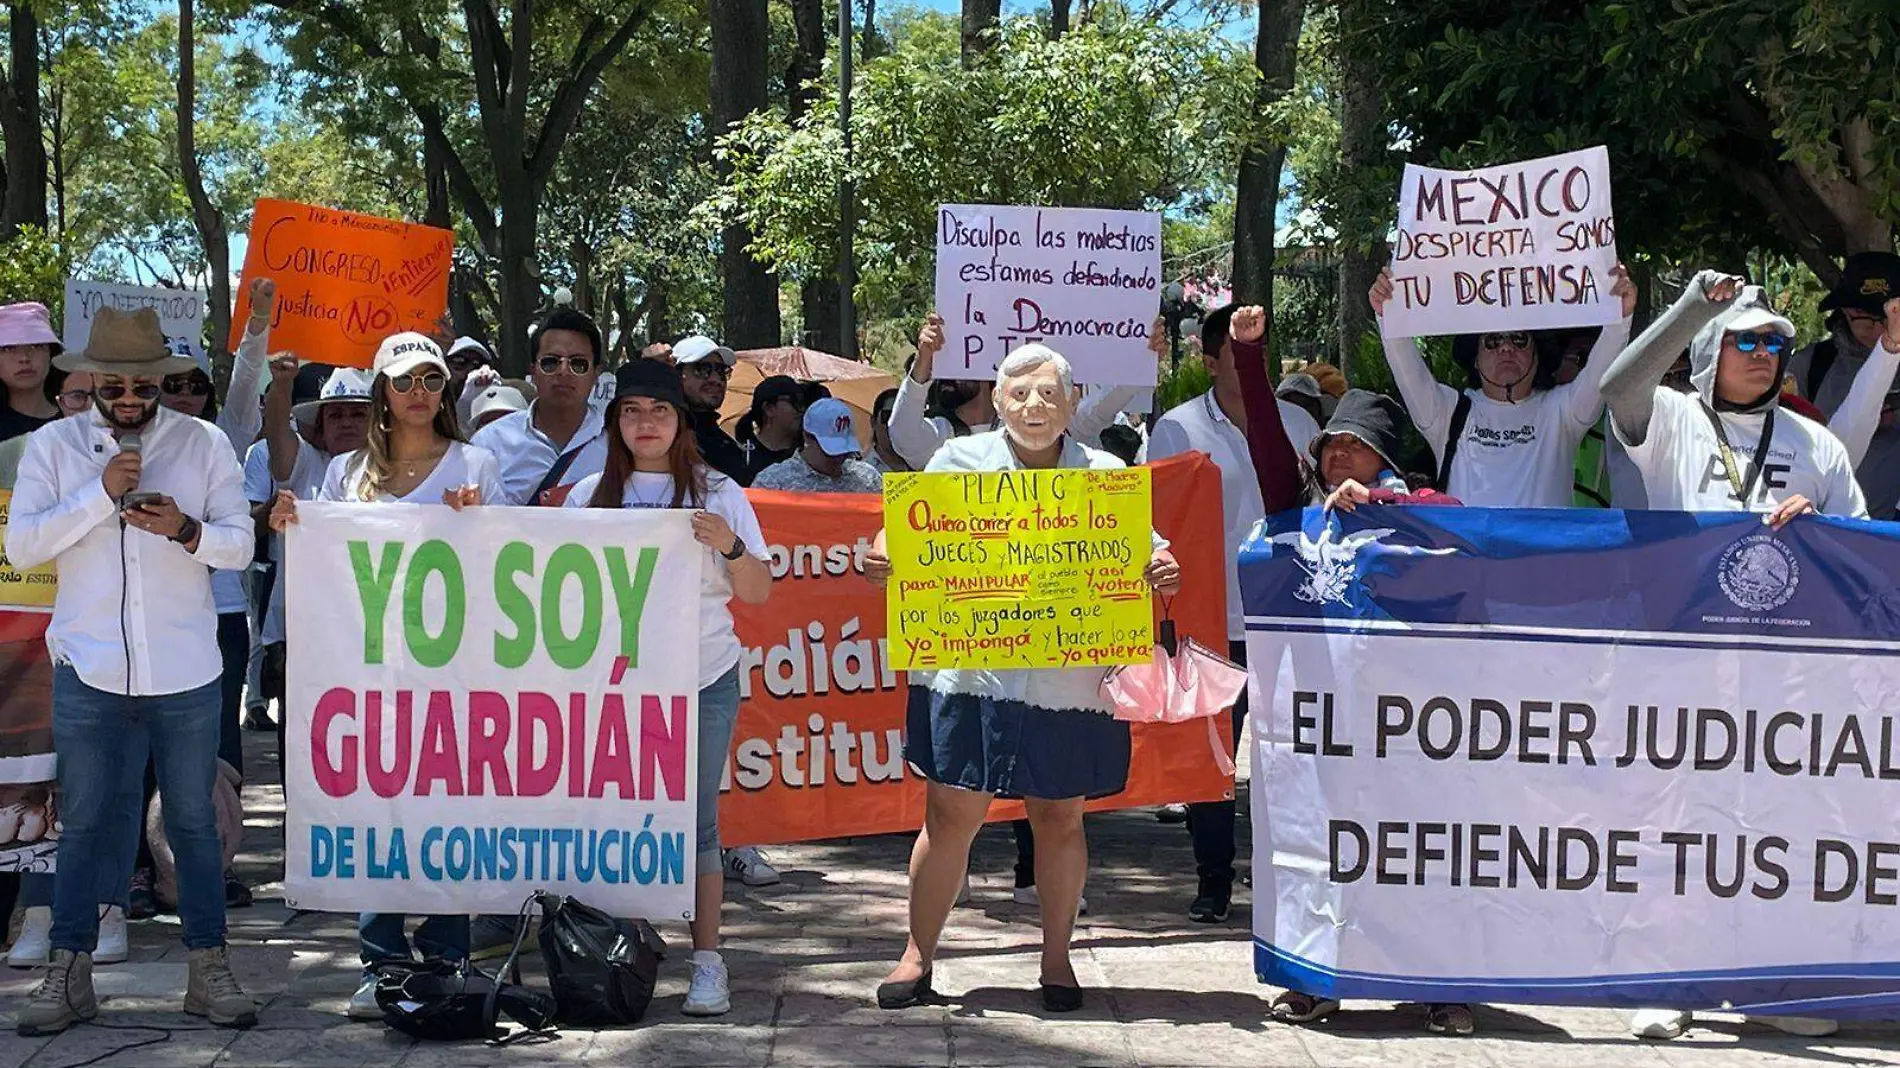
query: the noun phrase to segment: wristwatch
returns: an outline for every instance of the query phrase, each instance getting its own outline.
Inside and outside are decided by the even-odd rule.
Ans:
[[[198,535],[201,525],[196,519],[186,515],[179,531],[168,539],[182,546],[188,545]]]
[[[742,538],[735,535],[734,542],[732,548],[722,554],[724,558],[730,561],[735,561],[743,556],[746,550],[746,546]]]

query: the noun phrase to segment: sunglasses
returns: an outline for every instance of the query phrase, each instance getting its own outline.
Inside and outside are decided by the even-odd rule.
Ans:
[[[157,398],[161,391],[160,386],[155,384],[141,384],[128,387],[123,385],[102,385],[95,387],[93,393],[99,399],[109,402],[114,402],[122,399],[129,393],[137,399],[148,401]]]
[[[57,399],[60,405],[66,408],[77,409],[87,406],[92,402],[95,393],[90,390],[68,390],[58,394]]]
[[[1519,331],[1515,332],[1487,334],[1482,336],[1481,343],[1483,348],[1487,351],[1494,351],[1508,345],[1520,349],[1527,349],[1531,343],[1530,335],[1526,332]]]
[[[447,386],[447,376],[438,371],[432,371],[424,374],[406,373],[389,378],[389,386],[396,393],[409,394],[418,383],[429,394],[441,394]]]
[[[572,356],[545,356],[537,358],[536,365],[541,373],[550,375],[559,373],[565,368],[568,373],[577,376],[587,374],[593,367],[592,357],[574,355]]]
[[[484,363],[481,358],[471,353],[464,352],[450,355],[445,358],[446,363],[453,369],[459,370],[464,369],[472,369],[480,366]]]
[[[164,393],[174,395],[209,396],[212,390],[211,383],[192,375],[168,376],[162,380],[162,389]]]
[[[1778,355],[1786,349],[1789,340],[1778,332],[1749,332],[1732,334],[1737,350],[1745,354],[1753,354],[1759,347],[1772,355]]]
[[[732,369],[721,362],[701,361],[686,365],[683,372],[702,378],[709,378],[730,379]]]

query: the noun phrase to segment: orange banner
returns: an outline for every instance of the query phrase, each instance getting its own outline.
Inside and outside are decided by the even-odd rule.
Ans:
[[[340,366],[369,367],[378,344],[390,334],[412,330],[435,336],[446,311],[454,234],[437,228],[280,200],[261,199],[256,203],[229,346],[236,349],[249,316],[249,282],[256,277],[272,277],[278,288],[271,333],[272,350],[293,352],[305,360]]]
[[[861,577],[862,560],[881,522],[882,500],[877,495],[824,496],[749,490],[771,551],[776,586],[765,606],[733,605],[744,651],[742,702],[721,805],[721,838],[727,846],[783,843],[911,830],[922,825],[924,782],[905,765],[902,754],[906,696],[905,675],[890,668],[884,595]],[[1183,571],[1183,590],[1171,605],[1178,630],[1217,650],[1227,649],[1221,494],[1218,469],[1197,452],[1153,465],[1153,524],[1171,543]],[[1233,783],[1216,765],[1204,723],[1134,725],[1129,784],[1123,793],[1094,802],[1091,809],[1110,809],[1232,797]],[[998,802],[990,814],[993,820],[1018,818],[1021,804]]]

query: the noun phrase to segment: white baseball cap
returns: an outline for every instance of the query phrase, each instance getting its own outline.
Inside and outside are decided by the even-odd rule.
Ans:
[[[838,457],[858,454],[862,449],[856,434],[854,416],[850,408],[842,401],[832,398],[822,398],[806,409],[803,418],[803,430],[814,437],[823,451],[828,455]]]
[[[385,338],[376,352],[373,364],[373,373],[394,377],[432,365],[448,376],[449,370],[439,345],[427,336],[414,332],[402,332]]]
[[[732,349],[704,336],[694,335],[683,339],[674,346],[672,352],[674,363],[681,366],[699,362],[716,357],[728,367],[735,365],[738,358]]]

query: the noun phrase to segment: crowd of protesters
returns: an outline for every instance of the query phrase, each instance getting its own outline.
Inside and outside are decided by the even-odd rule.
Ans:
[[[82,351],[65,352],[40,304],[0,307],[0,474],[15,488],[5,549],[16,567],[58,563],[57,595],[48,631],[62,831],[57,874],[0,880],[0,915],[24,907],[7,963],[45,971],[17,1023],[23,1034],[52,1034],[97,1014],[93,967],[126,959],[126,920],[152,916],[167,883],[189,958],[185,1011],[237,1028],[258,1019],[226,959],[225,909],[251,903],[229,860],[236,847],[225,800],[246,777],[241,728],[283,731],[286,658],[283,535],[302,501],[687,510],[707,560],[700,596],[698,904],[685,1013],[721,1015],[733,997],[719,939],[724,879],[766,886],[780,877],[759,850],[720,848],[717,791],[738,713],[742,653],[729,602],[762,603],[772,589],[767,545],[746,492],[878,494],[884,473],[1116,467],[1199,451],[1219,468],[1230,657],[1246,662],[1238,548],[1264,516],[1305,505],[1613,506],[1759,513],[1777,527],[1806,514],[1890,518],[1900,500],[1900,439],[1894,378],[1900,366],[1900,256],[1857,254],[1822,305],[1830,334],[1797,351],[1794,323],[1744,279],[1706,270],[1633,342],[1636,291],[1619,266],[1612,289],[1622,318],[1599,331],[1496,331],[1451,339],[1463,383],[1437,382],[1414,339],[1384,339],[1399,399],[1347,386],[1337,370],[1319,365],[1271,381],[1265,311],[1231,305],[1206,315],[1197,338],[1213,387],[1149,421],[1128,415],[1134,388],[1079,388],[1063,354],[1035,343],[1013,351],[988,382],[936,378],[943,322],[930,315],[898,385],[876,397],[868,425],[821,383],[765,376],[730,432],[723,414],[738,353],[705,335],[652,346],[610,371],[606,337],[587,314],[557,306],[533,327],[526,380],[503,380],[485,343],[404,333],[385,338],[368,369],[323,366],[319,353],[269,353],[272,283],[258,280],[223,399],[203,359],[174,355],[153,314],[101,310]],[[1042,1001],[1050,1012],[1082,1007],[1068,940],[1086,901],[1085,802],[1123,789],[1131,753],[1127,724],[1102,714],[1101,669],[910,673],[904,755],[927,783],[927,812],[911,858],[909,946],[874,994],[881,1007],[905,1007],[930,997],[937,949],[956,902],[968,895],[968,853],[993,798],[1021,798],[1015,897],[1040,908]],[[426,916],[409,935],[404,915],[360,916],[363,980],[347,1011],[374,1020],[378,971],[415,956],[451,960],[505,952],[515,933],[509,917]],[[1184,815],[1197,876],[1186,914],[1209,925],[1228,919],[1239,873],[1232,801],[1189,804]],[[1340,1009],[1334,1000],[1289,989],[1263,1009],[1285,1023],[1313,1023]],[[1156,593],[1172,594],[1182,578],[1166,541],[1155,534],[1145,577]],[[1681,1035],[1689,1015],[1660,1008],[1636,1013],[1631,1030],[1650,1039]],[[1433,1032],[1471,1034],[1472,1006],[1428,1005]],[[872,583],[889,578],[881,537],[864,562]],[[1770,1018],[1797,1034],[1828,1034],[1830,1021]],[[162,804],[162,841],[144,833],[154,791]],[[1393,294],[1389,273],[1367,295],[1376,314]],[[1237,747],[1249,712],[1244,694],[1231,711]]]

